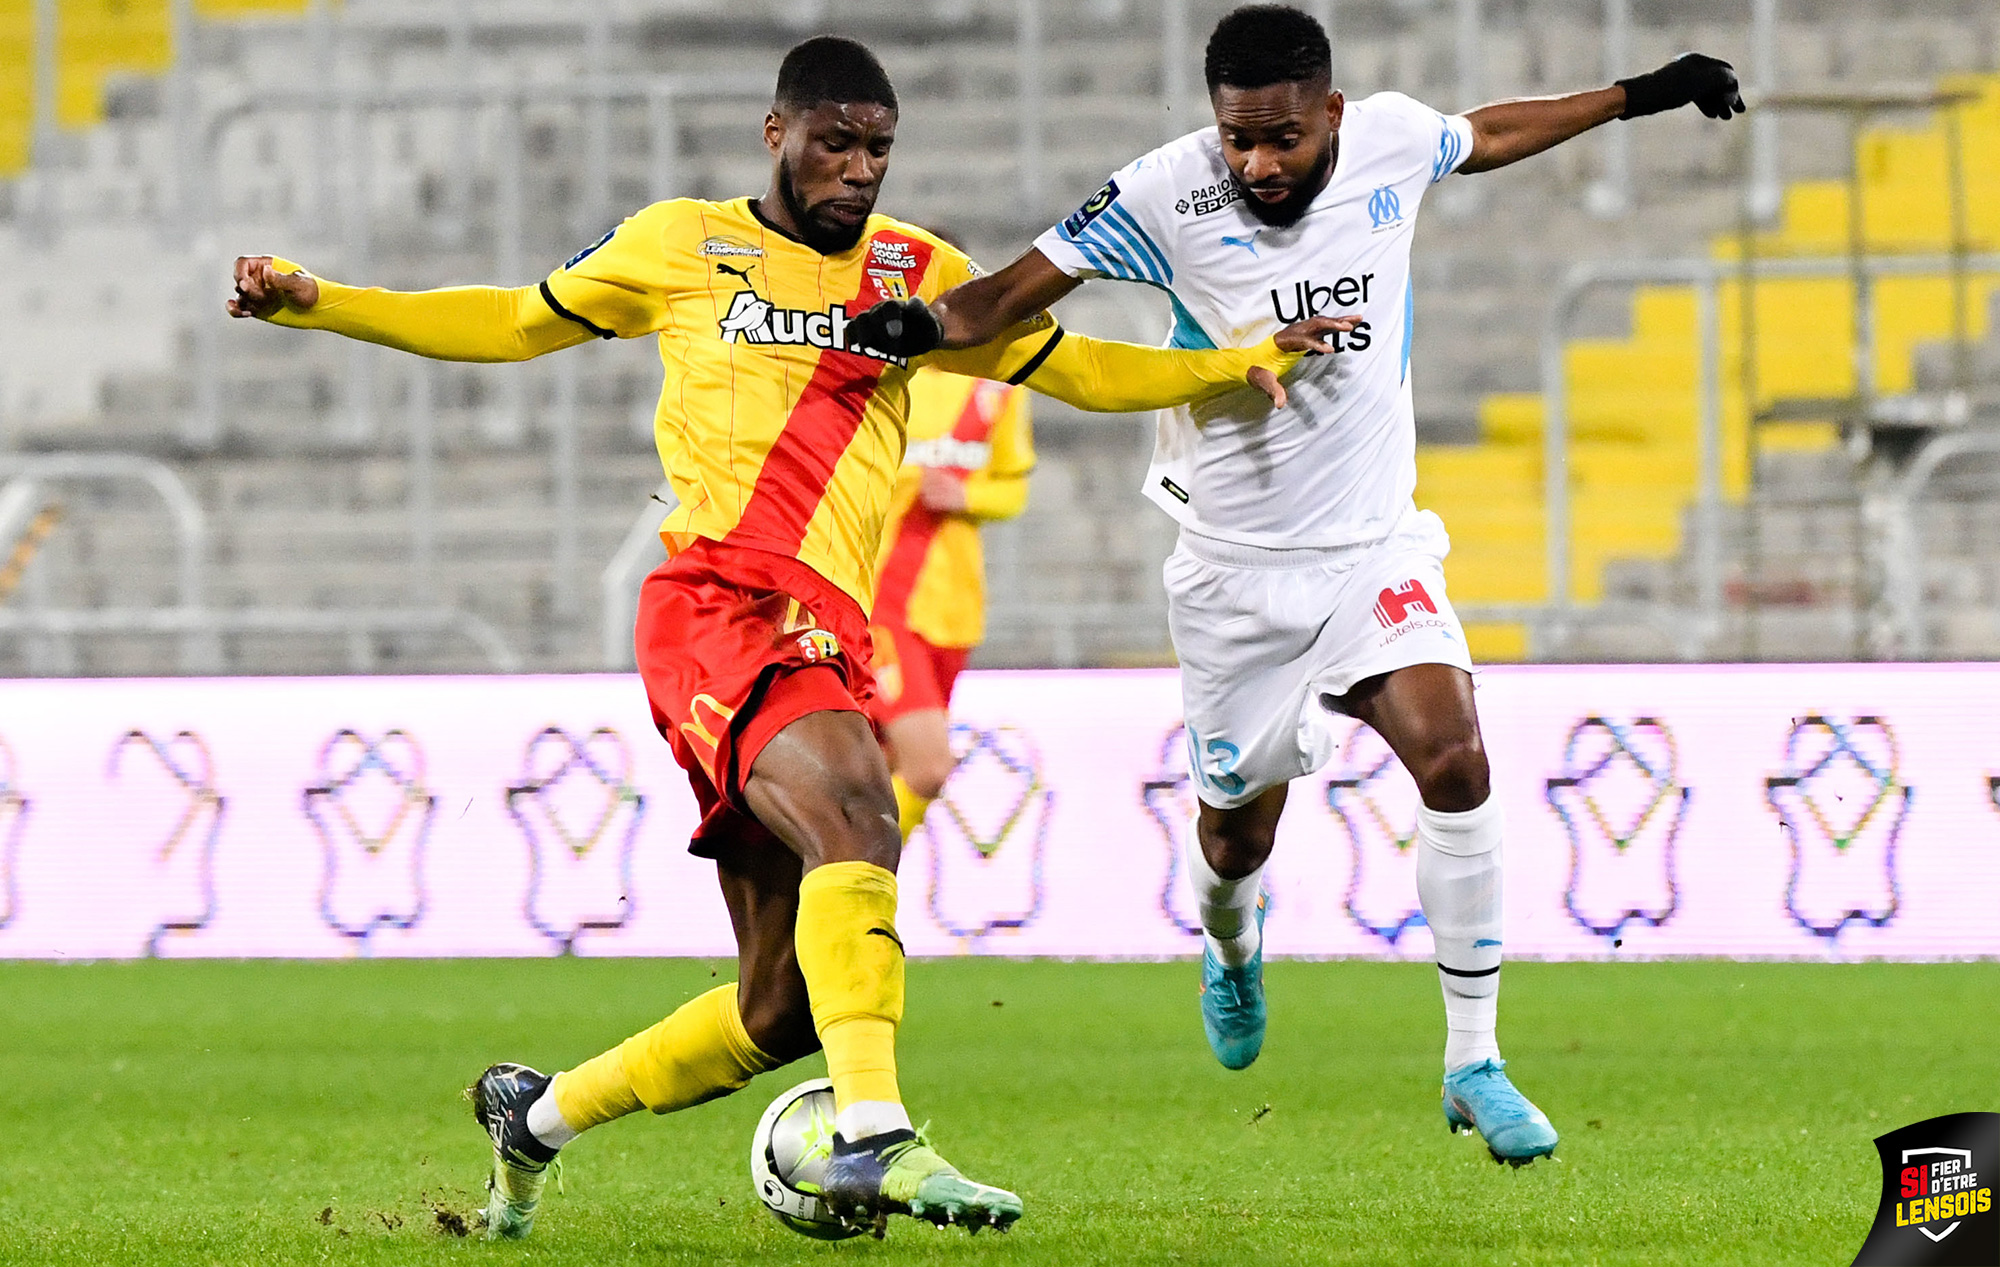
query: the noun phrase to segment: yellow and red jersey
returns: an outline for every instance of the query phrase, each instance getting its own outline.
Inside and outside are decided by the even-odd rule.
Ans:
[[[521,361],[601,337],[657,336],[666,373],[655,419],[656,441],[677,502],[660,529],[671,554],[703,539],[794,557],[871,611],[882,530],[903,461],[911,363],[845,346],[849,319],[885,298],[935,298],[977,271],[965,255],[921,228],[872,215],[855,247],[824,255],[764,223],[748,198],[719,203],[683,199],[648,206],[535,286],[508,289],[476,286],[408,292],[344,285],[322,277],[310,308],[287,301],[267,318],[277,324],[332,332],[440,359],[482,362]],[[1270,340],[1245,349],[1147,348],[1070,336],[1043,313],[979,347],[935,351],[921,358],[923,366],[1030,386],[1082,409],[1138,413],[1244,390],[1252,367],[1283,374],[1299,359]],[[302,271],[294,262],[273,260],[280,272]]]
[[[666,374],[655,422],[658,451],[679,503],[661,527],[671,553],[700,537],[796,557],[870,609],[882,528],[904,455],[910,364],[845,349],[847,320],[884,298],[935,297],[975,275],[969,258],[922,228],[872,215],[858,244],[843,253],[827,256],[765,225],[745,198],[722,203],[680,199],[647,207],[548,277],[542,295],[556,311],[601,334],[631,337],[657,331]],[[1042,316],[994,344],[925,358],[971,372],[1002,376],[1031,362],[1054,324]]]
[[[882,539],[873,624],[906,628],[937,648],[971,648],[984,637],[985,583],[979,523],[1016,516],[1025,505],[1028,476],[1035,462],[1027,394],[1024,389],[927,368],[919,370],[909,384],[908,450],[893,493]],[[945,469],[965,481],[966,509],[958,513],[941,513],[922,504],[919,495],[926,469]]]

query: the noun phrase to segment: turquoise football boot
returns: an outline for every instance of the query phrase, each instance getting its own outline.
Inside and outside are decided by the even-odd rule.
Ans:
[[[1487,1058],[1446,1075],[1442,1091],[1442,1107],[1451,1133],[1476,1130],[1484,1139],[1494,1160],[1518,1167],[1552,1154],[1560,1138],[1547,1117],[1516,1090],[1504,1072],[1505,1061]]]
[[[1210,1047],[1221,1064],[1232,1071],[1246,1068],[1259,1057],[1266,1030],[1267,1014],[1263,982],[1263,950],[1261,934],[1265,918],[1266,896],[1260,891],[1255,908],[1255,919],[1261,936],[1258,950],[1247,964],[1235,968],[1225,967],[1214,955],[1205,938],[1202,966],[1201,1004],[1203,1027]]]

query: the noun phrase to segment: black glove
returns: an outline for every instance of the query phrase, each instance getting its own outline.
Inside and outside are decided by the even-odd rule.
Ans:
[[[1627,106],[1621,117],[1627,120],[1695,104],[1707,118],[1727,119],[1746,110],[1735,71],[1728,62],[1691,51],[1680,56],[1655,71],[1616,82],[1627,91]]]
[[[849,321],[845,329],[845,339],[850,349],[866,348],[891,357],[909,358],[933,351],[942,344],[944,333],[941,322],[918,297],[902,300],[883,300]]]

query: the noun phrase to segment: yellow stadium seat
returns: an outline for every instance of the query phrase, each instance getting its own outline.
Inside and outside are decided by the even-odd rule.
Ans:
[[[1568,416],[1573,596],[1586,603],[1602,597],[1605,567],[1622,558],[1670,558],[1681,549],[1682,521],[1698,490],[1699,367],[1697,295],[1692,286],[1642,286],[1632,294],[1630,337],[1572,340],[1564,355]],[[1539,393],[1504,393],[1481,401],[1476,447],[1423,446],[1419,452],[1418,502],[1439,512],[1455,531],[1447,572],[1457,603],[1535,603],[1548,596],[1541,448],[1545,411]],[[1780,401],[1842,401],[1855,395],[1854,290],[1848,278],[1765,278],[1754,284],[1755,365],[1744,365],[1743,285],[1724,284],[1718,303],[1723,493],[1738,500],[1749,490],[1750,413]],[[1856,145],[1864,231],[1869,251],[1941,254],[1951,246],[1949,131],[1942,115],[1918,124],[1870,128]],[[1882,278],[1872,288],[1876,338],[1871,373],[1879,394],[1910,390],[1918,345],[1952,336],[1954,319],[1952,282],[1944,274]],[[1961,75],[1944,79],[1941,88],[1978,93],[1977,100],[1955,112],[1964,164],[1969,245],[1976,251],[2000,250],[2000,136],[2000,75]],[[1786,188],[1777,229],[1757,235],[1752,248],[1761,257],[1841,256],[1850,247],[1849,194],[1846,181],[1800,181]],[[1760,424],[1757,444],[1771,450],[1823,450],[1837,441],[1837,416]],[[1528,652],[1524,628],[1484,624],[1467,632],[1481,658],[1506,659]],[[1969,338],[1983,339],[2000,276],[1978,276],[1969,284],[1965,314]],[[1712,244],[1715,259],[1735,260],[1741,245],[1732,234]]]

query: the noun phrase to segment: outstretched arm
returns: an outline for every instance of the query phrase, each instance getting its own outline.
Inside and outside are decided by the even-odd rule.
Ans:
[[[1465,114],[1474,136],[1470,153],[1459,170],[1466,173],[1494,170],[1530,157],[1609,121],[1636,118],[1693,104],[1711,118],[1726,119],[1745,110],[1734,69],[1726,62],[1691,52],[1650,73],[1619,81],[1611,87],[1557,97],[1512,99],[1482,106]]]
[[[1069,334],[1049,321],[1023,323],[1013,335],[974,348],[934,353],[924,363],[954,372],[1022,385],[1086,411],[1110,413],[1142,412],[1197,402],[1246,386],[1254,386],[1281,408],[1288,397],[1278,377],[1291,369],[1306,352],[1335,353],[1324,338],[1334,331],[1349,331],[1361,320],[1356,315],[1337,318],[1315,318],[1288,326],[1257,346],[1232,349],[1154,348]]]
[[[577,321],[557,314],[538,288],[461,287],[419,292],[400,292],[347,286],[315,277],[289,261],[266,256],[238,258],[235,269],[236,295],[227,306],[232,317],[254,317],[294,328],[319,329],[437,359],[476,362],[520,361],[591,340],[593,333]]]
[[[943,348],[966,348],[989,342],[1015,324],[1044,311],[1081,284],[1080,280],[1063,272],[1037,249],[1031,248],[999,272],[975,278],[946,292],[929,306],[941,325]]]

